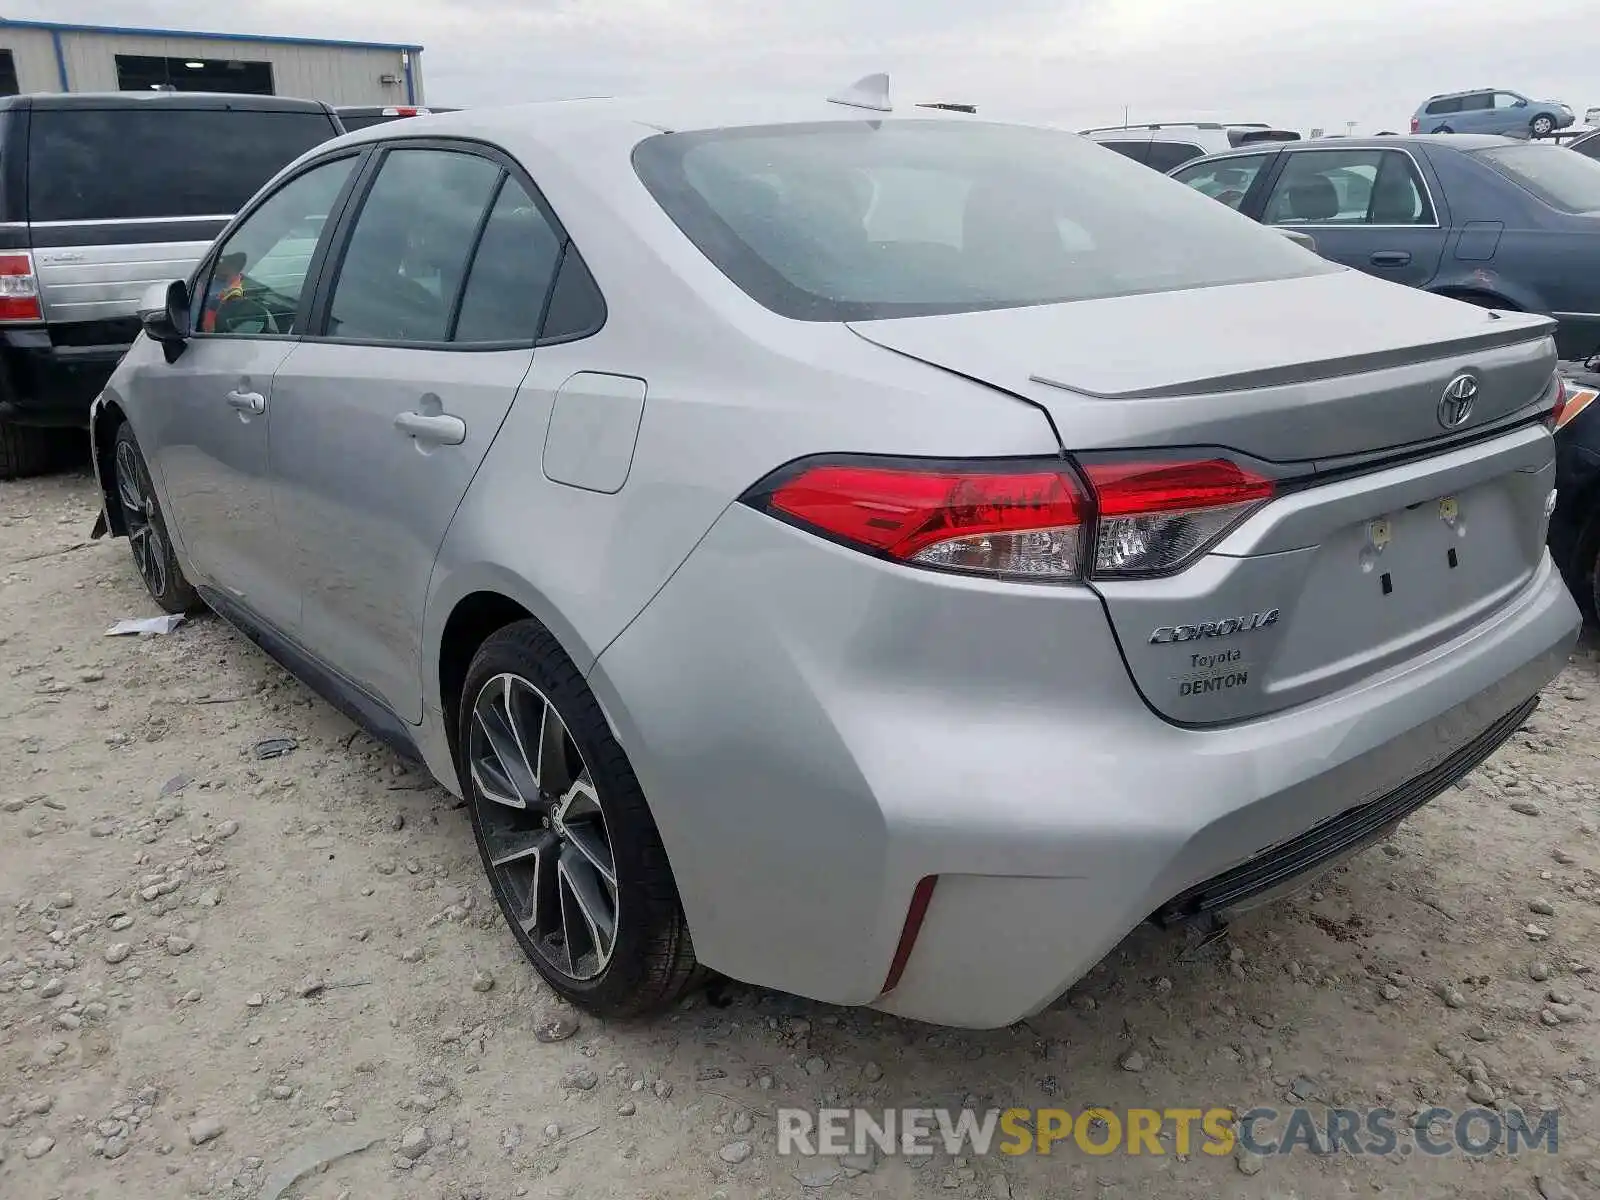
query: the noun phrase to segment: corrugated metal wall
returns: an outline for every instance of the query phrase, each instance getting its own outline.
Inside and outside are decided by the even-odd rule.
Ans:
[[[200,59],[232,58],[272,64],[275,94],[313,98],[337,105],[424,103],[419,54],[412,54],[412,100],[408,101],[403,53],[397,50],[299,44],[63,31],[57,35],[70,89],[74,92],[118,90],[116,54]],[[49,31],[0,27],[0,48],[12,49],[21,92],[59,92],[63,90],[54,39]],[[386,74],[401,82],[389,84],[380,81]]]

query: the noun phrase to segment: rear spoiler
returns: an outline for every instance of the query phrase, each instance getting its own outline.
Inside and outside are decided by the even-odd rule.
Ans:
[[[1228,131],[1230,144],[1234,147],[1266,142],[1283,142],[1301,140],[1301,135],[1294,131],[1259,128],[1235,128]]]

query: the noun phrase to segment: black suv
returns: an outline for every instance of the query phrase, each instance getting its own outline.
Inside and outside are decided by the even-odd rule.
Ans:
[[[150,284],[186,275],[239,208],[274,174],[306,150],[343,132],[332,108],[319,102],[284,98],[152,91],[102,94],[28,95],[0,98],[0,479],[38,472],[54,461],[62,429],[86,428],[89,407],[139,330],[138,305]]]

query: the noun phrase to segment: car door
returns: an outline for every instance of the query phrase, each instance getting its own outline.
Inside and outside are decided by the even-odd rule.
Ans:
[[[1278,150],[1258,154],[1232,155],[1191,163],[1171,173],[1172,178],[1236,210],[1250,213],[1254,205],[1246,202],[1258,186],[1265,168],[1276,158]]]
[[[1529,120],[1526,114],[1529,101],[1518,93],[1499,91],[1492,94],[1492,109],[1486,114],[1482,132],[1501,134],[1523,134],[1528,132]]]
[[[275,519],[268,467],[274,373],[294,348],[310,306],[309,282],[322,247],[326,218],[345,201],[360,155],[347,153],[309,165],[255,204],[210,254],[196,276],[193,299],[194,333],[174,362],[155,362],[136,383],[141,393],[136,430],[162,483],[167,509],[185,549],[197,584],[208,584],[274,626],[290,629],[298,619],[299,595],[290,578]]]
[[[339,264],[318,291],[311,335],[295,348],[274,381],[271,463],[279,522],[296,555],[292,571],[304,596],[302,646],[404,720],[421,720],[420,639],[427,585],[445,530],[531,366],[538,327],[564,239],[533,187],[508,158],[476,144],[410,140],[389,145],[374,156],[329,259]]]
[[[1282,166],[1267,192],[1260,217],[1264,224],[1301,230],[1313,236],[1320,255],[1370,274],[1410,286],[1425,286],[1437,275],[1447,233],[1422,168],[1407,150],[1353,148],[1292,150],[1284,152]]]

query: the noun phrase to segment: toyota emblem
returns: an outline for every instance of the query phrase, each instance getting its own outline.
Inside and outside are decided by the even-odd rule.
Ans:
[[[1480,386],[1472,375],[1462,374],[1453,379],[1446,387],[1437,408],[1438,421],[1446,430],[1460,427],[1470,418]]]

